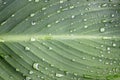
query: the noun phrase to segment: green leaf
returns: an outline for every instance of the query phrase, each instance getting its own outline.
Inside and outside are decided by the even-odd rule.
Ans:
[[[120,0],[0,0],[0,80],[119,80],[120,78]]]

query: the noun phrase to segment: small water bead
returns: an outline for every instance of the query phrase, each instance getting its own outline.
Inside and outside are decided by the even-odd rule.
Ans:
[[[46,7],[43,7],[42,10],[46,10]]]
[[[33,37],[31,37],[30,41],[35,41],[37,40]]]
[[[20,71],[20,69],[16,68],[16,71]]]
[[[102,7],[106,7],[108,5],[105,3],[100,6]]]
[[[75,60],[76,59],[72,59],[73,63]]]
[[[25,76],[27,77],[23,80],[31,80],[31,77]]]
[[[30,70],[29,73],[29,74],[33,74],[34,72]]]
[[[30,2],[33,0],[28,0]]]
[[[72,15],[71,18],[75,18],[75,15]]]
[[[105,19],[102,20],[103,24],[104,23],[108,21]]]
[[[59,20],[58,20],[56,21],[55,22],[55,23],[59,23]]]
[[[96,57],[92,57],[93,61],[95,58]]]
[[[83,19],[83,21],[87,21],[87,19]]]
[[[25,47],[25,50],[29,51],[31,49],[29,47]]]
[[[40,65],[38,64],[40,63],[34,63],[33,66],[34,69],[39,70]]]
[[[110,50],[110,47],[107,47],[107,50]]]
[[[84,60],[87,58],[83,57],[81,58]]]
[[[111,17],[114,17],[116,15],[112,14]]]
[[[88,28],[87,24],[86,26],[85,24],[84,28]]]
[[[49,51],[50,50],[54,49],[52,47],[48,47]]]
[[[100,32],[105,32],[105,28],[100,28]]]
[[[102,59],[99,59],[99,62],[102,62]]]
[[[12,14],[11,17],[14,17],[16,15]]]
[[[60,3],[63,3],[65,1],[61,0],[60,1]]]
[[[51,27],[50,23],[49,25],[48,23],[47,27]]]
[[[75,6],[70,6],[70,9],[73,9],[74,7]]]
[[[37,22],[33,21],[32,20],[31,25],[36,25],[36,23]]]
[[[35,2],[39,2],[41,0],[35,0]]]
[[[56,77],[63,77],[65,75],[61,74],[56,73]]]
[[[116,45],[117,44],[113,43],[112,46],[115,47]]]
[[[31,13],[30,16],[31,17],[35,16],[35,14],[33,13]]]
[[[48,2],[50,0],[45,0],[45,2]]]
[[[57,13],[60,13],[62,11],[58,10]]]

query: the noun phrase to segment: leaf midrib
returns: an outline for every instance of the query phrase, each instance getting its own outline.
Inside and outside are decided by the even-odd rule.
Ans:
[[[67,40],[82,39],[111,39],[112,40],[116,39],[120,39],[120,37],[118,36],[115,37],[111,36],[113,37],[109,36],[104,36],[92,35],[94,36],[88,35],[3,35],[1,36],[0,37],[0,42],[12,42],[27,41],[32,41],[31,39],[35,39],[33,41],[45,40],[58,40],[56,39],[61,40]]]

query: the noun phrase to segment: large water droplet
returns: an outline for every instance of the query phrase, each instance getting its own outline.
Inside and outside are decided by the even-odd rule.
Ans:
[[[34,69],[39,70],[40,65],[38,64],[40,63],[34,63],[33,66]]]

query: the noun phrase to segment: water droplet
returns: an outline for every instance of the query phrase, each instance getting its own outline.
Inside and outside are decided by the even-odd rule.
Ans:
[[[36,25],[36,23],[37,22],[33,21],[32,20],[31,25]]]
[[[28,0],[30,2],[33,0]]]
[[[102,20],[103,24],[104,23],[108,21],[105,19]]]
[[[29,17],[32,17],[36,15],[33,13],[29,15],[31,16]]]
[[[47,66],[46,68],[45,66],[45,70],[48,70]]]
[[[16,15],[12,14],[11,17],[14,17]]]
[[[83,57],[81,58],[84,60],[87,58]]]
[[[47,27],[51,27],[50,23],[49,25],[48,23]]]
[[[31,80],[31,77],[26,76],[25,80]]]
[[[87,24],[86,26],[85,24],[84,28],[88,28]]]
[[[105,3],[100,6],[102,7],[106,7],[108,5]]]
[[[100,28],[100,32],[105,32],[105,28]]]
[[[100,62],[102,62],[102,59],[99,59]]]
[[[50,0],[45,0],[45,2],[48,2]]]
[[[71,18],[75,18],[75,15],[72,15]]]
[[[58,20],[54,23],[59,23],[59,20]]]
[[[115,47],[116,45],[117,44],[113,43],[112,46]]]
[[[46,8],[47,7],[43,7],[42,10],[45,10]]]
[[[116,15],[113,14],[110,16],[114,17]]]
[[[74,7],[75,6],[70,6],[70,9],[73,9]]]
[[[87,21],[87,19],[83,19],[83,21]]]
[[[49,51],[50,50],[54,49],[52,47],[48,47]]]
[[[95,57],[92,57],[92,59],[95,59]]]
[[[63,77],[65,75],[61,74],[56,73],[56,77]]]
[[[110,47],[107,47],[107,50],[110,50]]]
[[[58,10],[57,13],[60,13],[62,11]]]
[[[40,65],[38,64],[40,63],[34,63],[33,66],[34,69],[39,70]]]
[[[104,45],[101,45],[101,47],[104,47]]]
[[[25,50],[30,50],[30,48],[29,47],[25,47]]]
[[[39,2],[39,0],[35,0],[35,2]]]
[[[29,73],[29,74],[33,74],[34,72],[30,70]]]
[[[17,67],[16,70],[16,71],[20,71]]]
[[[75,60],[76,59],[72,59],[73,63]]]
[[[33,37],[31,37],[30,41],[35,41],[37,40]]]
[[[60,3],[63,3],[63,0],[60,0]]]

